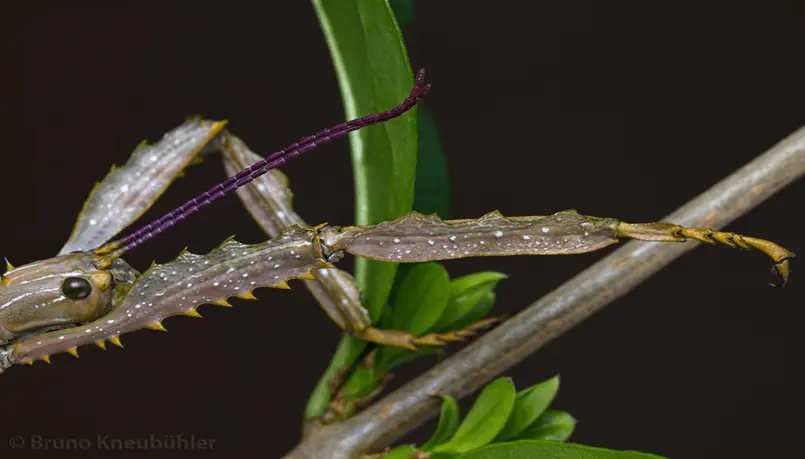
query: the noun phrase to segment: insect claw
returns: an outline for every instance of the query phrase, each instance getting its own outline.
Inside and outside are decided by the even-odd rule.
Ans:
[[[768,284],[772,287],[783,287],[787,283],[790,273],[790,265],[789,261],[796,256],[792,253],[791,255],[787,256],[776,262],[774,264],[772,267],[772,274],[779,280],[776,282],[772,282]]]

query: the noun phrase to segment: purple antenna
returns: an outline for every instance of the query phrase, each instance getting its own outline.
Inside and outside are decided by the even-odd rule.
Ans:
[[[405,101],[390,110],[345,122],[319,132],[270,155],[262,160],[243,170],[163,216],[122,239],[106,244],[95,251],[97,255],[106,254],[103,258],[108,264],[123,254],[139,246],[218,199],[273,169],[284,165],[287,161],[315,148],[320,145],[344,136],[348,133],[369,126],[387,121],[400,116],[415,106],[430,90],[430,85],[424,85],[424,70],[418,71],[413,88]]]

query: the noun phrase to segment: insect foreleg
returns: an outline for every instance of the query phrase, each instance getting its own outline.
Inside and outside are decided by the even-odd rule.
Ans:
[[[573,210],[555,213],[549,216],[519,217],[505,217],[496,211],[476,219],[454,220],[443,221],[434,215],[428,216],[417,213],[411,213],[395,220],[372,226],[357,226],[341,228],[325,228],[319,236],[328,250],[343,251],[373,260],[400,262],[420,262],[482,256],[547,255],[565,255],[592,252],[616,243],[622,238],[664,242],[682,242],[693,239],[713,244],[718,243],[732,247],[755,248],[771,257],[781,285],[788,279],[790,259],[794,257],[793,253],[770,241],[724,232],[688,227],[665,223],[629,224],[614,219],[584,216]]]
[[[331,267],[314,244],[315,231],[293,227],[284,232],[276,238],[260,244],[246,245],[230,239],[208,254],[200,255],[184,252],[175,261],[161,265],[154,265],[141,275],[120,304],[100,318],[88,323],[31,337],[11,344],[0,358],[4,358],[7,363],[32,363],[35,359],[49,361],[49,355],[66,351],[77,356],[77,346],[95,343],[101,346],[106,340],[120,346],[119,335],[145,328],[164,331],[163,319],[180,314],[199,318],[197,307],[203,304],[215,304],[228,307],[227,298],[254,299],[252,291],[260,287],[289,288],[287,282],[294,279],[312,279],[312,270]]]

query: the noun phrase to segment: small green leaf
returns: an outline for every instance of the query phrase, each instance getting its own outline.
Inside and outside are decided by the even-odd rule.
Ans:
[[[492,444],[460,455],[457,459],[663,459],[662,457],[646,453],[627,451],[618,451],[573,444],[534,440],[522,440],[515,442]]]
[[[427,332],[443,313],[448,301],[450,281],[447,271],[438,263],[422,263],[412,268],[402,282],[393,303],[391,322],[391,329],[406,330],[417,336]]]
[[[402,445],[397,447],[393,450],[387,454],[383,456],[383,459],[409,459],[416,454],[416,447],[409,445]]]
[[[514,408],[506,424],[494,441],[501,442],[511,439],[534,423],[549,406],[557,394],[559,387],[559,377],[557,376],[550,379],[530,387],[518,393],[516,399]]]
[[[416,336],[424,335],[442,314],[447,304],[449,289],[449,276],[446,270],[438,263],[423,263],[412,266],[403,280],[399,283],[391,310],[390,318],[382,322],[384,327],[397,330],[407,330]],[[379,374],[383,374],[389,371],[394,367],[416,356],[418,354],[402,349],[383,346],[378,349],[376,368]]]
[[[314,0],[313,4],[331,54],[345,107],[346,118],[351,119],[392,108],[407,96],[413,83],[413,75],[399,28],[387,2],[372,0]],[[412,209],[417,147],[416,108],[400,118],[350,134],[350,140],[356,196],[356,224],[374,224],[400,216]],[[355,276],[362,291],[362,303],[376,322],[387,302],[397,265],[358,259],[356,263]],[[328,381],[341,370],[350,369],[362,354],[367,342],[345,335],[338,347],[330,365],[316,387],[306,408],[305,415],[307,419],[322,415],[330,399]]]
[[[538,420],[516,436],[517,439],[549,440],[551,441],[564,442],[571,436],[575,428],[576,420],[567,412],[552,410],[547,410],[537,419]]]
[[[447,305],[442,315],[432,328],[433,331],[442,332],[450,330],[463,328],[471,323],[481,319],[488,313],[494,303],[494,290],[498,282],[507,277],[504,273],[491,272],[479,272],[457,278],[450,282],[450,294]]]
[[[460,419],[460,411],[456,400],[452,396],[443,395],[442,398],[443,401],[438,425],[436,430],[429,440],[418,449],[425,451],[430,451],[435,447],[444,443],[450,439],[456,431],[458,427]]]
[[[512,381],[508,378],[499,378],[486,386],[481,392],[468,414],[454,435],[448,442],[434,448],[433,452],[463,453],[482,446],[492,441],[505,425],[514,406],[516,391]]]

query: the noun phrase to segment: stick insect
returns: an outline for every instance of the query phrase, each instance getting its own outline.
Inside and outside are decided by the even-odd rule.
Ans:
[[[288,288],[288,280],[303,280],[332,320],[345,331],[363,340],[412,350],[462,340],[499,321],[487,318],[460,330],[415,336],[405,331],[375,328],[360,301],[359,291],[351,275],[332,266],[346,253],[374,260],[410,263],[480,256],[565,255],[596,251],[624,239],[680,243],[690,239],[746,249],[754,248],[770,256],[781,286],[787,281],[793,253],[769,241],[732,233],[661,223],[629,224],[616,219],[585,216],[571,210],[547,216],[505,217],[495,211],[476,219],[442,220],[435,215],[410,213],[394,220],[368,226],[307,225],[291,208],[287,180],[277,169],[291,159],[353,131],[396,118],[413,108],[428,92],[431,85],[424,85],[424,71],[419,72],[409,96],[397,107],[325,129],[262,159],[223,127],[227,123],[191,119],[153,145],[139,147],[125,166],[114,169],[92,190],[70,238],[57,256],[18,267],[8,264],[0,286],[0,372],[14,365],[42,360],[49,363],[51,355],[66,352],[78,357],[77,347],[93,343],[105,349],[107,341],[121,347],[120,335],[144,328],[164,331],[163,319],[177,315],[200,317],[197,308],[204,303],[230,307],[227,298],[254,299],[253,291],[259,287]],[[183,251],[174,261],[137,272],[121,257],[234,190],[272,239],[256,245],[245,245],[230,238],[206,256]],[[108,241],[138,219],[197,155],[220,150],[230,178],[124,238]]]

